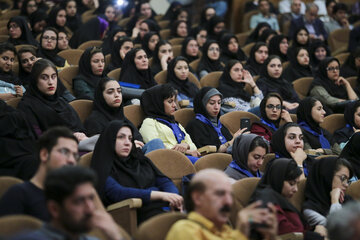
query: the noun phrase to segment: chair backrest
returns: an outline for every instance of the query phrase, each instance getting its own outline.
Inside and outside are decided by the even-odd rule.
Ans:
[[[294,89],[298,95],[300,99],[302,99],[306,97],[308,93],[310,86],[313,80],[313,77],[302,77],[304,78],[300,78],[294,81],[293,84]]]
[[[13,73],[17,76],[19,76],[19,62],[14,62],[12,68]]]
[[[159,34],[160,34],[161,39],[165,39],[165,40],[169,39],[171,31],[169,30],[171,29],[162,29],[164,30],[160,30]]]
[[[220,118],[221,123],[233,134],[238,130],[240,129],[240,120],[243,118],[249,118],[250,120],[251,125],[253,122],[260,121],[260,118],[254,114],[249,112],[241,111],[234,111],[225,114],[222,116]]]
[[[243,24],[242,26],[242,30],[243,32],[251,30],[250,29],[250,20],[252,16],[259,13],[259,10],[254,10],[250,11],[244,14],[242,24]]]
[[[43,225],[42,221],[34,217],[26,215],[10,215],[6,216],[0,217],[0,236],[5,238],[13,236],[22,232],[26,232],[33,231],[39,229]]]
[[[61,72],[60,70],[59,75],[58,73],[59,78],[62,82],[68,91],[69,90],[74,96],[73,85],[73,79],[79,72],[79,67],[77,66],[72,66],[64,68]]]
[[[154,76],[154,80],[159,84],[165,84],[167,81],[167,70],[164,70],[158,73]],[[193,73],[189,72],[189,77],[188,77],[190,82],[194,83],[200,90],[201,87],[200,82],[198,81],[196,77]]]
[[[181,192],[181,188],[182,178],[190,174],[194,174],[196,172],[195,168],[189,159],[183,154],[177,151],[168,149],[159,149],[146,154],[146,155],[155,165],[161,172],[171,179],[179,190]]]
[[[238,216],[238,212],[242,209],[247,206],[251,196],[255,190],[260,178],[245,178],[236,182],[232,185],[233,193],[233,205],[231,209],[230,220],[233,226],[236,226]]]
[[[93,154],[93,152],[89,152],[85,154],[80,157],[78,164],[80,166],[87,167],[89,168],[90,166]]]
[[[67,62],[71,65],[78,65],[79,63],[80,58],[84,51],[85,50],[77,49],[69,49],[61,51],[56,55],[58,55],[62,57],[67,60]]]
[[[176,38],[173,38],[169,40],[168,41],[173,45],[181,45],[184,40],[184,38],[180,37]]]
[[[37,50],[37,47],[33,46],[35,45],[25,44],[19,44],[21,45],[16,45],[15,48],[17,52],[22,48],[26,47],[29,48],[29,47],[34,49]]]
[[[185,129],[186,127],[189,122],[190,121],[195,118],[195,114],[193,110],[193,108],[183,108],[176,111],[175,110],[174,116],[175,120],[181,124]]]
[[[0,17],[1,20],[7,19],[11,19],[9,18],[20,15],[20,9],[13,9],[9,10],[3,13]]]
[[[320,124],[321,127],[328,131],[332,134],[338,129],[345,127],[346,125],[345,119],[343,114],[332,114],[330,115],[325,117],[323,123]]]
[[[193,70],[197,72],[200,61],[200,57],[199,59],[197,59],[193,61],[190,63],[189,64],[189,65]]]
[[[330,33],[328,39],[328,43],[332,52],[339,48],[344,46],[348,46],[350,31],[350,29],[346,28],[341,28],[335,30]]]
[[[246,55],[247,56],[249,57],[250,55],[251,48],[256,44],[253,42],[248,44],[243,47],[242,48],[243,51]]]
[[[94,11],[97,9],[91,9],[89,10],[88,10],[82,13],[81,15],[81,19],[84,24],[85,21],[83,20],[87,20],[83,18],[87,18],[89,16],[94,15]]]
[[[82,123],[84,123],[84,122],[89,115],[91,114],[93,105],[93,101],[91,100],[81,99],[77,99],[79,100],[75,100],[69,103],[74,109],[77,113]]]
[[[299,212],[301,212],[301,211],[305,196],[304,195],[306,183],[306,179],[301,179],[298,185],[298,190],[293,196],[290,200],[291,203],[296,207]]]
[[[179,56],[181,55],[181,51],[182,45],[172,45],[173,55],[175,57]]]
[[[232,160],[232,158],[231,154],[221,153],[212,153],[204,156],[197,160],[194,165],[197,172],[203,169],[212,168],[218,169],[222,171],[224,171],[227,166],[229,165]]]
[[[174,212],[167,212],[169,213],[165,213],[157,215],[146,221],[139,226],[135,239],[148,240],[163,240],[165,239],[168,232],[171,228],[173,224],[179,220],[184,219],[186,219],[186,214],[182,213]]]
[[[13,98],[6,101],[7,105],[8,105],[14,108],[18,108],[17,107],[22,98],[20,97],[15,97],[17,98]]]
[[[23,182],[21,179],[9,176],[1,176],[0,179],[0,199],[1,199],[4,193],[12,186],[16,184],[19,184]]]
[[[90,47],[100,47],[102,45],[103,41],[101,40],[89,40],[91,41],[87,41],[78,46],[77,50],[78,49],[85,50]]]
[[[217,88],[219,85],[219,80],[221,76],[224,73],[221,71],[214,71],[216,72],[211,72],[208,74],[204,76],[200,79],[200,83],[202,87],[212,87]]]
[[[341,53],[335,56],[335,59],[336,57],[339,61],[341,66],[342,65],[343,65],[348,58],[350,54],[351,53],[347,52],[345,53]]]
[[[8,41],[9,37],[9,35],[0,35],[0,42],[4,42]]]
[[[246,46],[245,45],[246,41],[249,36],[251,32],[252,31],[246,31],[248,32],[244,32],[236,34],[237,40],[238,38],[239,46],[240,47]]]
[[[111,71],[107,74],[107,76],[116,80],[119,80],[121,71],[121,68],[116,68],[118,69],[115,69]]]
[[[353,89],[356,88],[357,82],[357,78],[359,77],[355,76],[350,77],[346,78],[346,79],[350,84]]]
[[[8,30],[6,26],[2,27],[0,27],[0,35],[8,35]]]
[[[110,53],[106,55],[105,56],[105,67],[109,65],[107,64],[110,64],[111,60],[111,53]]]
[[[140,128],[141,125],[145,117],[140,105],[129,105],[124,107],[124,114],[127,119],[132,122],[135,127]]]
[[[264,156],[264,160],[262,164],[259,169],[260,171],[264,173],[266,169],[267,164],[272,160],[275,158],[275,153],[269,153]]]
[[[162,20],[158,22],[159,27],[162,29],[167,29],[169,27],[170,21],[171,20]]]
[[[358,201],[360,201],[360,180],[357,181],[352,183],[351,184],[348,188],[347,187],[346,194],[350,196],[354,199]]]
[[[126,17],[128,18],[123,18],[118,21],[117,25],[119,25],[121,27],[126,27],[127,23],[131,20],[131,17]]]

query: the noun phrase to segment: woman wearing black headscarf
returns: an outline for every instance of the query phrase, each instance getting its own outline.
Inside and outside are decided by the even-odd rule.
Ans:
[[[35,39],[39,34],[41,34],[44,28],[47,24],[46,20],[47,20],[47,13],[41,10],[37,10],[31,14],[29,18],[30,23],[31,27],[32,34]]]
[[[344,113],[345,123],[346,121],[346,126],[342,128],[335,131],[333,136],[335,141],[339,144],[342,149],[346,143],[354,133],[354,130],[360,129],[360,101],[358,100],[353,102],[346,105]]]
[[[268,57],[268,49],[267,45],[263,42],[257,42],[251,49],[249,58],[248,59],[246,63],[245,68],[246,69],[250,72],[252,76],[255,76],[260,74],[260,71],[265,61]]]
[[[227,128],[221,124],[220,119],[219,121],[222,95],[217,89],[209,87],[203,87],[197,94],[194,100],[194,111],[196,115],[195,119],[193,119],[187,124],[186,129],[194,143],[199,148],[209,145],[216,146],[217,148],[217,152],[227,152],[228,147],[232,145],[234,140],[240,133],[235,133],[233,137]]]
[[[360,134],[359,132],[355,132],[351,137],[342,151],[340,155],[341,158],[344,158],[348,160],[351,164],[353,168],[354,172],[354,178],[351,179],[351,181],[357,181],[360,177],[360,150],[359,146],[360,138]]]
[[[119,81],[132,84],[136,88],[146,89],[156,85],[156,83],[153,78],[148,63],[148,59],[145,51],[139,48],[135,48],[128,52],[125,57],[122,66],[122,72],[121,70]]]
[[[225,29],[225,22],[223,18],[219,16],[212,16],[208,22],[207,28],[208,38],[208,39],[212,40],[219,41],[221,36],[221,32]]]
[[[195,145],[192,141],[189,135],[181,125],[174,120],[174,113],[176,109],[176,91],[170,84],[165,84],[159,85],[146,90],[141,97],[141,106],[146,118],[141,125],[140,132],[144,139],[145,143],[146,143],[156,138],[160,138],[167,149],[172,149],[187,154],[187,157],[194,163],[200,155]]]
[[[155,20],[149,19],[147,19],[140,22],[138,30],[137,28],[133,30],[133,34],[132,37],[135,38],[134,41],[135,44],[139,43],[140,45],[146,33],[150,32],[150,31],[154,32],[159,33],[160,29],[159,25],[157,24]]]
[[[360,73],[360,47],[357,47],[355,51],[351,52],[349,56],[345,62],[341,67],[340,71],[342,76],[345,78],[356,76],[358,76]]]
[[[136,4],[135,8],[135,12],[134,17],[133,15],[128,23],[127,22],[126,28],[128,32],[129,37],[130,36],[136,37],[137,35],[138,34],[133,35],[136,30],[138,33],[139,29],[138,22],[142,19],[155,21],[153,17],[157,15],[156,14],[152,9],[150,5],[149,0],[142,0]],[[127,14],[133,14],[129,11],[131,11],[133,7],[132,2],[129,2],[125,14],[128,18]]]
[[[20,10],[20,15],[25,17],[28,18],[30,17],[31,13],[32,13],[38,9],[38,8],[37,4],[35,0],[24,0],[22,4],[21,11]]]
[[[120,38],[122,37],[126,37],[126,33],[124,29],[122,27],[118,26],[117,26],[113,28],[111,32],[105,37],[101,46],[103,52],[105,56],[108,54],[113,53],[112,48],[113,50],[114,42],[116,41]]]
[[[172,25],[170,29],[170,38],[184,38],[188,36],[189,31],[189,27],[187,22],[182,20],[176,20]]]
[[[57,70],[61,70],[66,67],[70,66],[68,62],[63,58],[57,54],[59,51],[57,46],[58,36],[58,31],[54,28],[49,27],[44,29],[40,37],[40,45],[37,52],[37,57],[43,58],[47,59],[51,61],[56,65],[57,69]]]
[[[258,40],[260,42],[265,42],[269,47],[269,43],[270,41],[273,37],[278,35],[278,33],[274,30],[270,28],[269,29],[265,29],[260,36]]]
[[[205,27],[207,26],[209,21],[212,17],[216,15],[216,13],[215,8],[207,6],[209,7],[205,7],[201,12],[200,18],[200,22],[199,25]]]
[[[75,95],[78,98],[93,99],[94,97],[95,89],[99,83],[100,79],[104,77],[104,72],[105,60],[101,48],[91,47],[86,49],[80,58],[79,63],[79,73],[73,80],[73,87]]]
[[[292,122],[289,112],[282,108],[283,104],[283,101],[280,95],[276,93],[270,93],[260,102],[260,108],[261,118],[260,122],[253,122],[251,128],[250,132],[263,137],[270,142],[274,133],[274,132],[278,130],[280,122],[282,119],[286,122]]]
[[[348,186],[348,181],[352,178],[353,172],[351,164],[345,158],[331,157],[327,157],[318,160],[314,163],[311,171],[308,176],[305,188],[305,200],[303,206],[303,213],[309,225],[312,227],[319,225],[326,226],[326,216],[331,213],[341,209],[341,205],[352,199],[347,195],[345,193]]]
[[[147,32],[149,33],[145,34],[143,39],[142,40],[142,49],[145,50],[146,53],[148,57],[149,58],[153,57],[153,55],[156,45],[159,41],[160,40],[160,36],[158,33],[154,32]]]
[[[111,60],[109,64],[106,69],[107,73],[115,69],[123,67],[122,66],[122,64],[125,57],[127,53],[128,52],[132,50],[134,46],[132,39],[128,37],[122,37],[120,38],[114,42],[113,47],[111,53]]]
[[[348,81],[340,75],[340,65],[339,60],[333,57],[329,57],[320,62],[318,71],[316,72],[316,76],[310,88],[309,95],[315,97],[321,101],[321,102],[329,107],[333,110],[342,112],[345,105],[343,102],[347,100],[356,100],[358,99],[357,95],[353,89]]]
[[[310,171],[315,160],[312,156],[307,155],[304,150],[303,131],[297,123],[289,122],[283,125],[272,135],[271,144],[272,151],[275,153],[276,159],[281,158],[291,158],[295,160],[298,166],[302,168],[305,176],[307,177]]]
[[[183,201],[182,197],[178,195],[178,191],[173,182],[157,169],[157,168],[140,150],[136,148],[133,138],[134,128],[126,123],[121,121],[112,121],[100,136],[95,147],[91,163],[91,167],[97,174],[99,181],[97,190],[105,206],[130,198],[141,198],[143,203],[137,214],[139,224],[151,217],[164,212],[163,207],[171,207],[175,209],[182,209]]]
[[[176,1],[174,2],[172,2],[164,15],[161,19],[162,20],[170,20],[174,19],[174,18],[176,11],[182,7],[182,4],[180,2]]]
[[[189,62],[190,63],[199,58],[199,55],[200,53],[198,44],[195,38],[191,37],[187,37],[182,43],[181,54],[181,56],[185,57]]]
[[[312,70],[310,65],[310,61],[309,54],[307,49],[303,47],[299,47],[293,50],[293,54],[289,56],[290,63],[286,69],[285,68],[284,72],[283,76],[287,81],[292,82],[300,78],[307,77],[312,77],[313,75]]]
[[[319,126],[324,120],[326,112],[324,111],[322,103],[317,99],[313,97],[307,97],[301,101],[297,110],[297,120],[299,124],[303,130],[304,136],[304,149],[316,149],[317,153],[324,154],[339,154],[341,151],[338,144],[334,140],[332,136],[329,132]]]
[[[152,63],[151,68],[151,73],[153,77],[158,73],[164,70],[167,70],[168,64],[173,58],[173,51],[171,43],[166,40],[160,40],[156,46],[154,51]]]
[[[78,10],[76,0],[67,0],[62,2],[61,1],[61,5],[66,11],[66,26],[73,32],[74,32],[80,27],[82,23],[80,13],[79,15]]]
[[[220,44],[221,50],[221,55],[220,59],[222,63],[226,64],[228,61],[232,59],[240,61],[246,61],[247,57],[244,52],[243,52],[239,46],[238,40],[236,36],[233,34],[224,34],[221,38]]]
[[[66,11],[64,8],[60,7],[54,7],[50,12],[48,15],[47,24],[48,27],[52,27],[58,30],[59,31],[68,31],[65,29],[66,21]]]
[[[294,32],[294,36],[292,36],[293,41],[291,46],[288,50],[289,59],[290,58],[291,58],[293,54],[295,54],[296,49],[300,47],[307,48],[305,49],[309,52],[310,41],[309,34],[308,30],[304,26],[299,28]]]
[[[275,55],[279,56],[282,62],[284,62],[288,61],[288,57],[287,54],[289,45],[288,43],[288,39],[286,36],[282,35],[277,35],[272,38],[269,43],[269,54],[271,55]]]
[[[9,33],[9,37],[8,42],[12,43],[14,45],[26,44],[30,44],[36,46],[38,45],[37,41],[33,38],[31,31],[28,26],[27,22],[25,18],[21,16],[16,16],[11,18],[8,22],[7,27]]]
[[[309,49],[310,47],[310,52],[309,50],[310,56],[310,61],[314,72],[316,72],[318,69],[320,62],[326,58],[331,56],[331,52],[327,45],[322,41],[318,40],[311,43]]]
[[[261,137],[254,134],[244,134],[240,133],[240,135],[236,137],[233,143],[232,150],[232,161],[229,165],[225,170],[225,173],[231,178],[235,180],[239,180],[245,178],[252,177],[256,177],[261,178],[262,174],[259,170],[263,162],[265,154],[267,154],[269,150],[268,143]]]
[[[189,100],[189,105],[186,107],[193,107],[193,100],[198,91],[199,91],[196,85],[190,81],[188,77],[189,75],[189,65],[187,59],[181,56],[178,56],[169,62],[167,72],[167,82],[178,91],[177,97],[178,101],[185,100]]]
[[[40,135],[48,129],[54,126],[65,126],[71,129],[79,141],[87,137],[83,132],[83,127],[79,117],[76,112],[64,99],[60,98],[59,93],[61,89],[59,88],[57,72],[54,64],[46,59],[39,59],[34,65],[31,73],[32,79],[31,77],[30,87],[19,103],[18,109],[26,113],[31,125],[36,133]]]
[[[211,72],[216,71],[222,71],[224,68],[220,60],[220,48],[219,44],[215,41],[214,40],[210,40],[205,43],[205,44],[203,48],[203,53],[198,66],[198,74],[199,78],[201,78]]]
[[[223,97],[222,104],[223,104],[222,109],[224,112],[237,111],[254,111],[251,109],[258,106],[260,102],[263,97],[261,90],[257,86],[251,75],[248,71],[244,70],[242,64],[237,60],[229,60],[225,67],[224,71],[219,80],[219,85],[218,90],[222,93]],[[245,90],[245,84],[249,84],[252,89],[253,95]]]
[[[251,33],[248,37],[245,43],[246,44],[248,44],[254,42],[258,42],[260,37],[264,30],[269,29],[271,29],[271,27],[268,23],[264,22],[260,22],[256,27]]]
[[[272,55],[267,58],[262,67],[260,74],[260,79],[258,79],[256,83],[261,90],[265,96],[271,92],[275,92],[279,94],[283,99],[283,105],[286,109],[290,111],[296,109],[300,100],[291,83],[290,83],[282,77],[282,73],[283,69],[280,57]]]
[[[280,158],[273,162],[267,169],[267,170],[261,179],[251,197],[250,202],[261,200],[264,205],[271,203],[275,205],[279,225],[278,226],[278,233],[279,235],[296,232],[304,232],[305,221],[302,215],[290,201],[294,194],[298,191],[297,186],[299,182],[302,172],[294,160],[287,158]]]

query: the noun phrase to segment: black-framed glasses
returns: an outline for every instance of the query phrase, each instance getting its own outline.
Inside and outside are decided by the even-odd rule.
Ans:
[[[283,107],[281,105],[277,105],[270,104],[266,105],[267,110],[268,109],[275,110],[279,110]]]
[[[341,70],[340,69],[339,65],[338,67],[329,67],[325,70],[329,71],[333,71],[331,72],[337,71]]]
[[[351,183],[350,179],[346,176],[344,175],[334,175],[337,176],[339,178],[342,183],[346,183],[346,184],[350,185]]]

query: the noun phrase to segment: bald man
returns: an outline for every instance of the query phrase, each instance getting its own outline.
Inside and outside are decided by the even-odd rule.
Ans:
[[[260,223],[264,223],[271,227],[261,229],[257,229],[268,239],[275,239],[277,230],[277,221],[274,206],[270,204],[269,208],[258,208],[262,203],[257,202],[240,211],[238,215],[238,225],[235,230],[226,224],[229,219],[231,207],[233,203],[232,190],[230,181],[226,174],[221,171],[214,169],[206,169],[197,173],[193,178],[188,189],[187,195],[185,197],[185,205],[189,214],[187,219],[176,222],[170,230],[166,238],[167,240],[188,239],[210,239],[234,239],[241,240],[246,239],[250,231],[250,221]]]

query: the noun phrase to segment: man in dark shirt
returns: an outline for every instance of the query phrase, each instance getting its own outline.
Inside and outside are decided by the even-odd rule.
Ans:
[[[45,221],[50,221],[50,216],[46,207],[45,198],[43,191],[44,183],[46,177],[49,172],[65,165],[76,165],[79,158],[78,151],[78,142],[76,138],[70,130],[64,127],[56,127],[51,129],[50,129],[41,136],[38,142],[38,151],[37,155],[40,162],[38,169],[34,176],[29,181],[15,185],[8,190],[3,196],[0,201],[0,216],[15,214],[23,214],[30,215]]]

